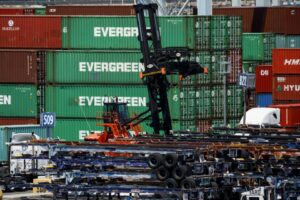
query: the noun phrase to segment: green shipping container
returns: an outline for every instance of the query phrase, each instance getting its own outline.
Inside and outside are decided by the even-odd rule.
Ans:
[[[196,91],[195,87],[189,86],[185,87],[182,87],[180,91],[180,120],[194,120],[196,116]]]
[[[212,16],[211,19],[211,48],[214,49],[224,49],[228,48],[229,44],[228,35],[228,16]]]
[[[199,16],[195,17],[195,40],[196,49],[201,50],[206,50],[210,49],[210,25],[211,21],[209,16]]]
[[[229,44],[229,48],[242,48],[242,17],[240,16],[228,16],[228,27]]]
[[[229,85],[227,88],[227,116],[230,117],[241,117],[243,113],[243,92],[241,87],[236,85]]]
[[[8,147],[5,142],[9,142],[11,138],[13,133],[30,133],[34,132],[36,134],[41,138],[46,138],[47,136],[47,132],[46,128],[34,125],[16,125],[12,126],[0,126],[0,161],[8,161]]]
[[[146,110],[147,110],[148,95],[146,86],[141,85],[132,86],[134,85],[103,85],[99,86],[87,85],[63,85],[58,86],[46,86],[46,112],[55,112],[57,117],[72,118],[80,117],[81,118],[95,118],[97,112],[102,111],[103,106],[104,102],[112,101],[112,98],[117,97],[120,102],[127,102],[129,109],[133,115],[134,113],[138,114]],[[179,96],[179,91],[177,88],[173,88],[168,91],[168,95],[170,110],[172,118],[177,119],[179,118],[179,111],[180,107]]]
[[[243,33],[243,60],[252,61],[271,61],[272,59],[272,49],[275,48],[276,39],[274,34],[272,33]]]
[[[211,53],[208,51],[198,51],[200,52],[195,52],[194,56],[194,60],[199,63],[202,67],[208,67],[208,74],[199,74],[194,76],[195,78],[195,83],[198,84],[202,84],[209,83],[211,82],[212,70],[212,62]]]
[[[235,85],[229,85],[228,84],[226,93],[227,95],[227,101],[226,105],[227,111],[227,117],[241,117],[241,116],[243,112],[243,101],[242,103],[243,95],[242,90],[239,86]],[[223,86],[213,86],[211,92],[211,96],[212,114],[212,118],[222,118],[224,115],[224,95]]]
[[[211,83],[222,83],[223,81],[223,76],[222,72],[224,72],[224,67],[226,66],[221,63],[224,62],[228,62],[229,58],[227,53],[224,49],[224,51],[216,51],[212,52],[211,57]]]
[[[208,119],[212,116],[211,97],[211,87],[209,86],[203,86],[201,87],[196,89],[196,115],[197,119]]]
[[[67,49],[71,48],[76,49],[139,49],[139,43],[137,39],[138,33],[137,23],[135,17],[118,17],[112,16],[108,17],[102,16],[92,17],[74,16],[70,17],[63,17],[62,22],[62,46]],[[188,47],[193,49],[195,45],[194,43],[193,18],[188,16],[172,17],[159,17],[159,23],[161,34],[163,47]],[[177,34],[173,34],[175,30]]]
[[[28,85],[10,84],[12,85],[1,84],[0,87],[0,116],[3,117],[36,117],[37,115],[37,89],[35,85]]]
[[[122,83],[131,83],[142,84],[142,81],[139,76],[140,72],[144,71],[144,67],[140,60],[142,56],[140,52],[120,51],[78,51],[57,51],[47,52],[46,71],[46,78],[47,82],[58,83],[115,83],[113,84]]]

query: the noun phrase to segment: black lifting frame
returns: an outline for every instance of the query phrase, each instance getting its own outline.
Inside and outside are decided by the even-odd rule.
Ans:
[[[157,4],[146,4],[148,5],[139,4],[135,6],[136,16],[139,34],[138,39],[140,43],[140,48],[143,55],[141,62],[144,63],[145,71],[139,75],[147,86],[149,97],[149,111],[151,111],[152,122],[151,125],[154,129],[154,133],[159,134],[160,130],[163,130],[166,135],[171,134],[172,126],[169,105],[167,95],[167,90],[169,89],[170,85],[165,75],[176,74],[183,78],[190,75],[207,72],[207,68],[202,68],[198,63],[183,59],[189,56],[189,49],[180,47],[172,48],[162,48],[161,42],[161,38],[158,19],[156,14],[157,8]],[[146,19],[149,19],[150,28],[147,28]],[[146,10],[149,16],[145,17],[145,12]]]

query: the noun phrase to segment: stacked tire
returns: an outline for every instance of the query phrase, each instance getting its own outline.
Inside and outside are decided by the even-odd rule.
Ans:
[[[195,188],[196,184],[194,180],[190,178],[187,177],[191,174],[189,174],[189,168],[182,157],[175,153],[171,153],[165,154],[156,153],[154,154],[149,155],[148,159],[148,163],[149,167],[153,169],[155,174],[156,174],[158,180],[163,181],[166,188],[176,188],[180,187],[183,189],[188,189]]]

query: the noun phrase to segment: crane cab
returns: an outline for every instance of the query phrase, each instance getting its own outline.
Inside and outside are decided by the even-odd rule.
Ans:
[[[104,103],[103,116],[103,122],[106,123],[114,123],[116,119],[117,119],[119,123],[123,124],[130,120],[128,108],[127,103],[111,102],[113,103]]]

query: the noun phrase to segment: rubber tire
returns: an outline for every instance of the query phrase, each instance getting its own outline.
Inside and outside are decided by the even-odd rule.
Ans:
[[[147,160],[148,166],[153,169],[157,168],[161,165],[162,165],[164,161],[164,157],[160,154],[158,153],[153,154],[149,155],[148,159]]]
[[[183,180],[182,180],[180,184],[181,188],[184,189],[192,189],[196,188],[196,185],[195,181],[191,178],[187,178]]]
[[[165,180],[164,183],[165,187],[171,189],[178,188],[179,185],[178,184],[176,180],[172,178],[169,178]]]
[[[174,179],[179,181],[185,178],[187,171],[187,166],[183,165],[184,166],[176,166],[172,171],[172,176]]]
[[[177,163],[178,159],[178,155],[174,153],[169,153],[171,154],[166,154],[165,157],[164,162],[164,166],[167,168],[173,168]]]
[[[159,180],[163,181],[169,178],[170,177],[170,173],[168,169],[167,170],[164,166],[160,166],[156,171],[156,175],[158,179]]]

